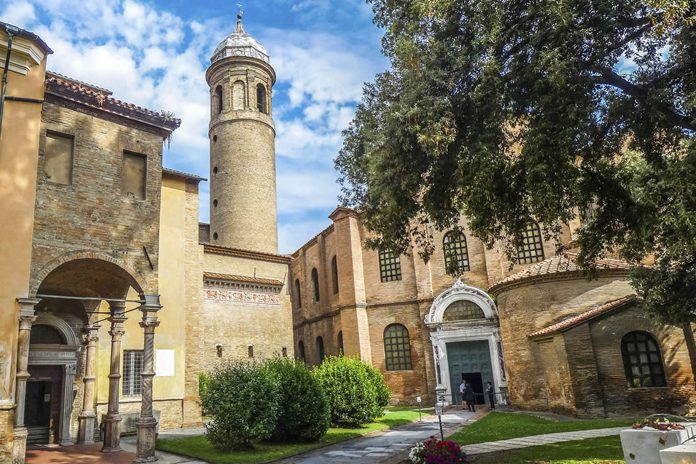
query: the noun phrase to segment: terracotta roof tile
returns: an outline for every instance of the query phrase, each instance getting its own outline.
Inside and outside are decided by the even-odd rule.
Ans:
[[[47,72],[45,82],[46,92],[103,111],[139,121],[171,132],[180,126],[181,120],[162,112],[157,112],[114,98],[111,91],[52,72]]]
[[[204,279],[220,280],[244,283],[251,283],[263,285],[278,286],[283,286],[283,282],[279,280],[237,275],[233,275],[218,273],[208,272],[204,272]]]
[[[603,304],[594,307],[582,313],[546,327],[542,329],[529,334],[527,338],[538,338],[543,336],[547,336],[563,332],[568,330],[592,319],[605,314],[622,307],[638,299],[636,295],[632,294],[621,298],[607,302]]]
[[[488,289],[489,293],[495,293],[503,288],[515,283],[531,280],[541,277],[559,274],[570,273],[582,274],[583,270],[576,262],[577,254],[570,252],[566,252],[530,266],[520,272],[513,274],[498,282]],[[615,259],[598,259],[595,264],[598,271],[609,270],[619,270],[628,272],[631,266],[628,262]]]

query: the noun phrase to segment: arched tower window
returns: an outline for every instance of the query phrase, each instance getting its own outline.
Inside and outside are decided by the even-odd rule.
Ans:
[[[406,327],[400,324],[391,324],[385,328],[384,335],[384,343],[386,366],[386,370],[412,370],[412,364],[409,333]]]
[[[244,81],[238,80],[233,83],[233,91],[232,108],[235,110],[240,110],[245,108],[245,86]]]
[[[532,221],[528,223],[522,235],[522,241],[517,250],[517,259],[519,264],[528,264],[543,261],[544,257],[543,242],[538,224]]]
[[[337,338],[338,354],[339,356],[343,356],[344,352],[344,348],[343,335],[342,331],[339,331]]]
[[[305,347],[303,341],[299,341],[298,346],[298,354],[299,358],[302,362],[306,364],[306,356]]]
[[[485,315],[482,309],[474,302],[466,300],[459,300],[450,304],[445,310],[443,314],[443,322],[449,322],[479,319],[484,319]]]
[[[266,87],[262,84],[258,84],[256,89],[257,93],[257,107],[259,111],[265,114],[269,113],[268,112],[267,101]]]
[[[302,307],[301,291],[301,287],[299,279],[296,279],[294,284],[295,286],[295,299],[297,309]]]
[[[630,332],[623,337],[621,343],[621,349],[626,378],[628,387],[662,387],[666,386],[666,380],[663,365],[663,360],[659,346],[657,342],[653,336],[644,332]]]
[[[320,294],[319,283],[318,272],[316,268],[313,268],[311,272],[312,287],[313,299],[314,302],[319,302],[320,300]]]
[[[320,364],[324,361],[325,355],[324,345],[323,338],[319,335],[316,339],[316,347],[319,361],[319,365]]]
[[[214,106],[216,115],[221,113],[223,109],[223,92],[222,88],[219,84],[215,89]]]
[[[462,232],[457,230],[452,230],[443,236],[443,249],[445,261],[445,269],[448,274],[459,275],[464,272],[470,271],[470,268],[466,238]]]
[[[336,256],[333,256],[331,263],[332,280],[333,286],[333,293],[338,295],[339,291],[339,281],[338,277],[337,260]]]

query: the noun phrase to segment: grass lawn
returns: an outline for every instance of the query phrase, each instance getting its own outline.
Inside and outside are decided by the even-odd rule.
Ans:
[[[202,436],[198,436],[173,439],[157,439],[157,449],[197,458],[213,463],[226,464],[249,464],[262,463],[291,456],[367,434],[376,431],[390,428],[419,420],[418,409],[399,407],[387,409],[384,416],[371,423],[359,428],[330,428],[326,435],[319,441],[310,443],[288,443],[254,442],[255,450],[228,452],[219,452]]]
[[[588,439],[568,442],[545,445],[504,452],[482,454],[470,457],[472,464],[586,464],[624,464],[619,436]]]
[[[605,419],[587,420],[556,421],[519,413],[512,413],[492,412],[483,418],[451,435],[449,439],[463,445],[508,439],[542,434],[624,426],[630,426],[634,421],[630,420],[609,420]]]

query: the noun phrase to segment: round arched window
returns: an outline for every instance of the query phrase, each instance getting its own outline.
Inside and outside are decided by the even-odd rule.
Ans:
[[[484,319],[485,315],[482,309],[474,302],[466,300],[459,300],[450,304],[445,310],[443,316],[443,322],[448,322],[468,320],[479,319]]]

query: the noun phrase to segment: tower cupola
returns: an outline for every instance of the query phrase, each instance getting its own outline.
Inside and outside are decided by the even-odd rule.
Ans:
[[[216,48],[211,59],[211,63],[232,56],[243,56],[256,58],[269,63],[269,56],[265,48],[256,40],[243,30],[242,15],[240,11],[237,16],[237,23],[235,31],[222,41]]]

